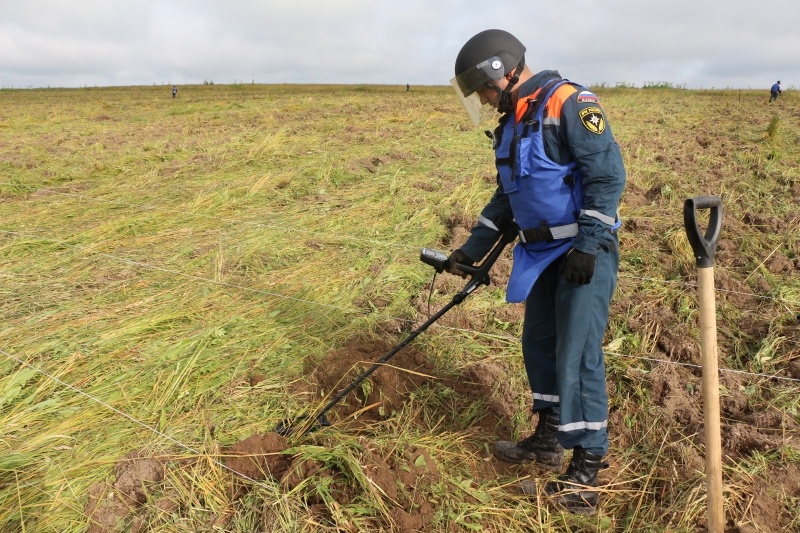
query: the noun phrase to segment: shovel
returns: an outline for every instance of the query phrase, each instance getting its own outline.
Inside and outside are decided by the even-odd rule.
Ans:
[[[708,531],[712,533],[722,533],[724,528],[720,417],[717,342],[713,263],[722,223],[722,209],[720,196],[701,196],[687,199],[684,205],[684,223],[688,239],[694,252],[697,267],[702,376],[705,438]],[[705,235],[701,235],[696,216],[697,209],[710,209],[709,222]]]

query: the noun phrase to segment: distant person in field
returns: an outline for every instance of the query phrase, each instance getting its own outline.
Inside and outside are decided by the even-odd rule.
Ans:
[[[778,96],[782,93],[780,85],[781,83],[779,79],[771,88],[770,91],[770,97],[769,102],[772,102],[778,99]]]
[[[472,37],[463,45],[456,59],[452,84],[474,123],[479,124],[481,106],[488,104],[502,114],[492,137],[498,184],[491,200],[484,207],[466,242],[448,257],[447,272],[465,276],[458,266],[480,261],[507,230],[519,235],[505,299],[510,302],[526,302],[522,336],[522,354],[533,397],[532,414],[538,422],[532,435],[517,442],[501,440],[492,444],[495,457],[507,463],[534,463],[543,469],[560,471],[564,460],[564,449],[572,449],[570,464],[557,480],[545,483],[544,491],[553,503],[575,513],[593,514],[599,501],[598,472],[609,465],[602,458],[608,453],[608,401],[602,341],[608,320],[610,302],[616,286],[619,260],[617,210],[626,180],[622,157],[597,96],[587,88],[563,79],[556,70],[531,71],[525,60],[525,46],[509,32],[491,28]]]
[[[407,83],[406,87],[407,93],[410,89],[410,85],[408,84]]]
[[[178,89],[176,88],[178,87],[174,86],[172,88],[172,97],[175,98],[176,98]]]

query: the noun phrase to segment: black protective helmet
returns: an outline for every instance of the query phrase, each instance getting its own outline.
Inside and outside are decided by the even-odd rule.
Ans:
[[[511,90],[517,82],[525,64],[525,47],[518,39],[508,32],[497,29],[489,29],[476,34],[463,45],[456,59],[455,66],[455,75],[451,83],[476,126],[480,122],[481,108],[480,98],[474,93],[482,87],[490,86],[500,93],[499,111],[505,113],[511,109]],[[513,76],[504,91],[490,83],[501,79],[513,71]]]
[[[518,66],[524,66],[524,56],[526,48],[518,39],[508,32],[497,29],[490,29],[481,32],[469,39],[462,47],[456,59],[455,66],[455,77],[464,96],[468,96],[490,81],[499,80]]]

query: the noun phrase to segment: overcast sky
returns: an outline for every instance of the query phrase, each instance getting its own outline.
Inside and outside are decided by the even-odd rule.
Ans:
[[[666,82],[691,88],[767,88],[780,78],[783,88],[800,85],[800,1],[796,0],[551,0],[547,2],[527,0],[0,0],[0,87],[62,87],[245,82],[446,85],[453,75],[453,62],[462,44],[475,33],[490,28],[502,28],[516,35],[529,48],[525,58],[533,70],[556,69],[565,77],[584,84]]]

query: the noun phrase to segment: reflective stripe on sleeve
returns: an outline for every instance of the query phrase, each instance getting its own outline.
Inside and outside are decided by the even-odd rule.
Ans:
[[[478,221],[478,223],[496,231],[500,231],[494,223],[490,220],[482,216],[479,216]]]
[[[595,210],[588,210],[582,209],[580,213],[582,215],[586,215],[590,217],[594,218],[608,225],[613,226],[616,222],[616,218],[605,215]]]

